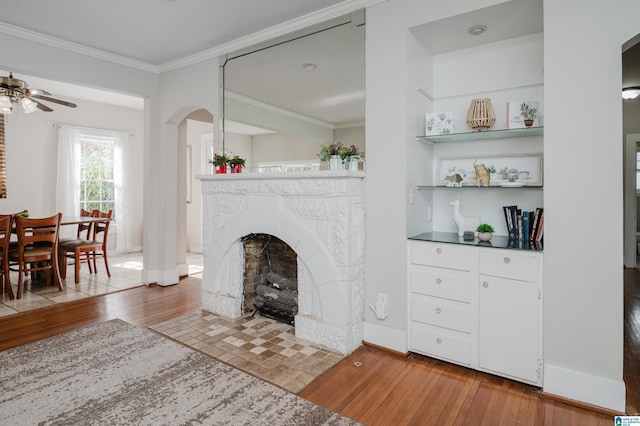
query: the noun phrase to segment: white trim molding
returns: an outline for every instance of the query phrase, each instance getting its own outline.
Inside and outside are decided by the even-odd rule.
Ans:
[[[159,70],[157,66],[133,59],[123,56],[71,42],[8,24],[0,22],[0,33],[46,45],[52,47],[72,52],[136,69],[157,74]]]
[[[544,371],[544,380],[543,391],[546,393],[590,404],[623,413],[625,412],[625,406],[626,390],[624,380],[617,381],[591,375],[581,372],[553,365],[545,364]]]
[[[390,350],[406,354],[408,352],[407,333],[405,330],[401,330],[378,324],[364,321],[363,326],[363,341],[367,343],[386,348]]]

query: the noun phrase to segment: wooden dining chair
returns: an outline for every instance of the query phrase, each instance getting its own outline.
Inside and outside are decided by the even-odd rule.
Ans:
[[[105,219],[105,222],[94,222],[90,241],[82,239],[65,243],[60,245],[60,253],[61,275],[64,280],[66,277],[67,259],[73,259],[75,272],[75,283],[78,284],[80,279],[80,266],[83,261],[88,261],[90,273],[97,272],[96,259],[102,257],[104,260],[107,276],[110,277],[110,273],[107,253],[109,224],[112,217],[112,209],[106,213],[98,211],[97,217]],[[93,264],[93,271],[91,266]]]
[[[55,283],[61,291],[64,289],[60,274],[58,260],[58,242],[60,225],[62,213],[50,217],[38,218],[15,216],[15,231],[17,235],[17,248],[9,251],[9,260],[18,266],[18,286],[16,296],[17,300],[22,297],[25,273],[30,272],[33,280],[33,272],[42,271],[51,271]],[[51,274],[46,273],[47,283],[50,284]]]
[[[59,244],[64,244],[76,240],[84,239],[87,240],[91,238],[91,234],[93,227],[93,223],[79,223],[77,229],[76,237],[62,238],[59,239]],[[90,211],[80,208],[80,217],[95,217],[99,214],[99,210],[96,209],[92,211]]]
[[[7,294],[10,300],[14,299],[13,289],[12,288],[10,279],[9,262],[9,258],[10,240],[12,232],[13,216],[11,215],[0,215],[0,261],[2,266],[1,270],[2,278],[3,293]]]

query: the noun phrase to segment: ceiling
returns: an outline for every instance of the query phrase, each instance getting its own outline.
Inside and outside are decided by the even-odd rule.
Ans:
[[[224,45],[255,33],[341,4],[342,0],[98,0],[0,0],[0,31],[17,37],[21,34],[59,41],[113,55],[153,67],[160,67]],[[260,55],[252,55],[256,65],[246,67],[247,77],[259,86],[266,73],[281,80],[269,84],[279,89],[258,96],[265,102],[332,123],[364,120],[364,108],[358,116],[339,111],[337,103],[356,96],[364,87],[341,85],[337,92],[322,89],[323,82],[335,81],[337,68],[341,79],[354,81],[362,78],[363,38],[352,43],[341,43],[341,37],[334,37],[329,43],[334,43],[335,56],[319,54],[330,47],[320,48],[302,44],[295,56],[284,53],[276,60],[264,62]],[[434,54],[440,54],[477,45],[543,31],[542,0],[511,0],[497,5],[412,28],[413,33]],[[15,74],[17,78],[24,78],[31,88],[45,89],[57,96],[101,101],[134,108],[142,108],[142,99]],[[634,53],[635,47],[626,51],[623,66],[624,85],[640,85],[640,54]],[[295,96],[296,90],[282,90],[302,83],[314,74],[317,98]],[[483,24],[488,29],[478,37],[467,33],[468,27]],[[316,63],[318,68],[310,72],[302,68],[303,63]],[[327,114],[325,106],[333,102],[333,113]],[[324,108],[324,113],[314,111],[316,106]],[[0,75],[8,75],[7,71],[0,70]],[[297,80],[291,85],[294,72]],[[353,25],[349,30],[358,31]]]
[[[116,0],[30,0],[24,1],[0,0],[0,22],[59,39],[156,66],[190,56],[307,14],[341,3],[343,0]]]

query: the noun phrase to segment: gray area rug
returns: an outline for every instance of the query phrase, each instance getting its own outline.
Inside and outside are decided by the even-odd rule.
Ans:
[[[296,396],[268,383],[145,329],[138,328],[121,320],[113,320],[1,352],[0,354],[0,425],[278,425],[358,425],[354,421]]]

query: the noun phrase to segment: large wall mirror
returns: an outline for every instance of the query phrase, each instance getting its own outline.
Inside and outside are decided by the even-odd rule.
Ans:
[[[222,108],[224,121],[221,151],[230,156],[238,155],[246,159],[247,171],[272,171],[313,169],[324,168],[318,157],[320,146],[335,142],[357,146],[361,151],[365,150],[364,124],[365,114],[365,29],[364,10],[362,10],[251,48],[229,54],[222,66],[223,103]]]

